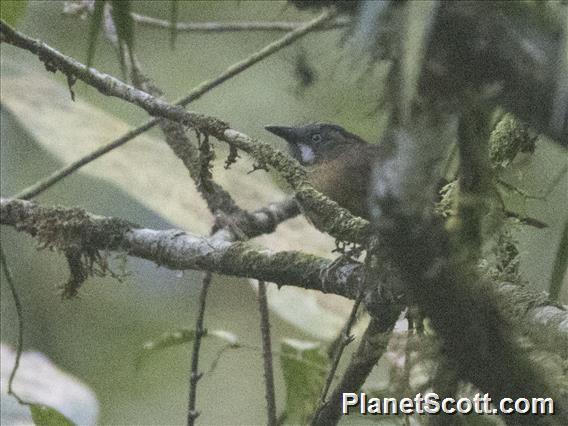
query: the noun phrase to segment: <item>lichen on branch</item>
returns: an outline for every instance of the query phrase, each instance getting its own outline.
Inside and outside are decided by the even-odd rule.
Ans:
[[[61,71],[68,77],[80,80],[95,88],[105,95],[119,98],[136,105],[147,111],[150,115],[167,119],[193,129],[200,133],[212,136],[248,153],[261,165],[268,165],[280,173],[295,191],[299,191],[298,201],[305,207],[304,211],[313,219],[318,215],[320,220],[312,220],[321,231],[326,232],[341,241],[362,242],[367,234],[368,222],[363,219],[357,218],[334,202],[317,191],[307,182],[299,164],[267,144],[249,137],[231,128],[228,123],[215,117],[188,111],[178,105],[173,105],[119,80],[112,76],[86,66],[40,41],[28,37],[0,21],[0,34],[3,41],[27,50],[36,55],[52,72]]]

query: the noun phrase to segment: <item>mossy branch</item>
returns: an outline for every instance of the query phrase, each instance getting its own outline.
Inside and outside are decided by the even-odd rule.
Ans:
[[[63,252],[70,247],[78,248],[85,244],[98,250],[126,251],[129,255],[143,258],[172,269],[193,269],[266,280],[277,284],[308,288],[342,296],[355,300],[363,275],[363,265],[356,262],[337,263],[320,257],[293,251],[279,252],[258,249],[246,243],[232,243],[215,236],[208,238],[196,236],[177,230],[160,231],[140,228],[124,220],[93,215],[77,208],[44,207],[30,201],[0,199],[0,224],[10,226],[37,239],[42,246],[52,248]],[[512,322],[530,330],[531,335],[540,335],[540,340],[546,343],[547,349],[565,356],[568,345],[568,307],[549,303],[544,293],[534,291],[527,286],[503,282],[494,286],[495,298],[502,301],[505,312]],[[383,300],[379,309],[390,304],[389,300]]]
[[[96,253],[100,250],[125,252],[129,255],[149,260],[171,269],[182,270],[190,269],[268,281],[278,284],[306,288],[339,295],[352,299],[356,297],[358,280],[362,278],[362,265],[357,263],[349,264],[334,268],[331,260],[296,251],[275,252],[257,248],[247,243],[226,241],[222,236],[215,235],[209,238],[197,236],[178,230],[167,230],[161,231],[141,228],[124,220],[93,215],[79,208],[44,207],[30,201],[0,199],[0,223],[27,233],[36,238],[42,246],[63,252]]]
[[[228,123],[214,117],[188,111],[178,105],[173,105],[121,81],[112,76],[86,66],[40,41],[28,37],[12,28],[4,22],[0,20],[0,35],[3,41],[29,51],[38,56],[49,71],[60,71],[70,78],[80,80],[95,88],[104,95],[120,98],[145,110],[151,115],[167,119],[216,138],[248,153],[260,164],[271,166],[285,178],[288,183],[297,193],[297,199],[307,212],[313,212],[313,222],[319,229],[342,241],[363,242],[368,232],[368,222],[351,214],[336,203],[314,189],[312,185],[305,179],[305,175],[298,163],[267,144],[254,139],[231,128]],[[328,12],[318,18],[318,23],[324,23],[334,13]]]

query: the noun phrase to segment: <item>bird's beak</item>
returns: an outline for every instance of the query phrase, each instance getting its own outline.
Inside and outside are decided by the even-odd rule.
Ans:
[[[293,127],[277,126],[265,126],[266,130],[282,138],[288,142],[293,143],[297,138],[297,129]]]

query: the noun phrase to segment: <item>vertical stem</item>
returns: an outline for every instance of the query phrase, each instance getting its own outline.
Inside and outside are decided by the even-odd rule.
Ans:
[[[8,382],[8,389],[7,393],[14,396],[20,404],[26,404],[12,389],[14,379],[19,366],[23,348],[23,331],[22,308],[21,302],[14,283],[13,276],[6,259],[4,248],[0,245],[0,256],[2,268],[4,272],[8,286],[13,297],[17,315],[17,328],[18,334],[17,341],[16,354],[14,366],[10,374]]]
[[[551,301],[558,301],[559,296],[563,285],[564,285],[563,278],[568,272],[568,218],[564,225],[564,227],[553,265],[553,269],[550,281],[549,292]]]
[[[461,242],[467,249],[467,254],[470,259],[474,260],[479,257],[482,243],[482,236],[481,229],[483,217],[487,214],[487,197],[491,173],[488,156],[489,128],[489,114],[481,105],[471,105],[460,119],[458,129],[458,142],[460,162],[460,177],[459,184],[460,194],[458,204],[458,215],[460,222],[460,236]]]
[[[342,408],[341,399],[344,392],[358,392],[373,369],[386,350],[391,331],[393,329],[400,312],[395,306],[385,306],[384,318],[378,318],[372,317],[370,322],[363,336],[362,335],[361,341],[340,381],[333,390],[329,399],[320,410],[317,411],[311,423],[312,426],[325,426],[336,425],[339,421],[342,415]]]
[[[324,387],[320,396],[318,412],[323,407],[337,369],[339,362],[346,347],[353,339],[351,332],[352,327],[354,324],[356,319],[356,315],[362,299],[364,292],[360,291],[358,296],[352,308],[350,315],[341,332],[341,336],[339,344],[334,353],[333,363],[328,373]],[[314,417],[317,417],[317,412]]]
[[[268,306],[266,292],[266,283],[263,281],[258,281],[258,297],[260,316],[260,326],[263,351],[264,369],[265,385],[266,389],[265,394],[267,405],[267,424],[270,426],[277,426],[275,394],[271,344],[270,327]]]
[[[190,374],[187,422],[187,426],[193,426],[200,413],[196,410],[196,404],[197,384],[202,375],[198,370],[199,364],[199,355],[201,340],[206,332],[203,326],[208,291],[212,280],[212,272],[206,272],[202,281],[202,286],[199,298],[199,309],[196,321],[195,330],[195,336],[192,353],[191,370]]]

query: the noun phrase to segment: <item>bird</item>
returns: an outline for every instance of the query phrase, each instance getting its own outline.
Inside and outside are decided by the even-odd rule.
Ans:
[[[266,130],[283,139],[287,142],[291,156],[295,159],[306,169],[308,181],[319,191],[333,200],[352,213],[365,219],[369,219],[368,197],[370,180],[374,163],[379,151],[377,145],[369,143],[360,137],[335,124],[325,123],[314,123],[303,126],[265,126]]]

